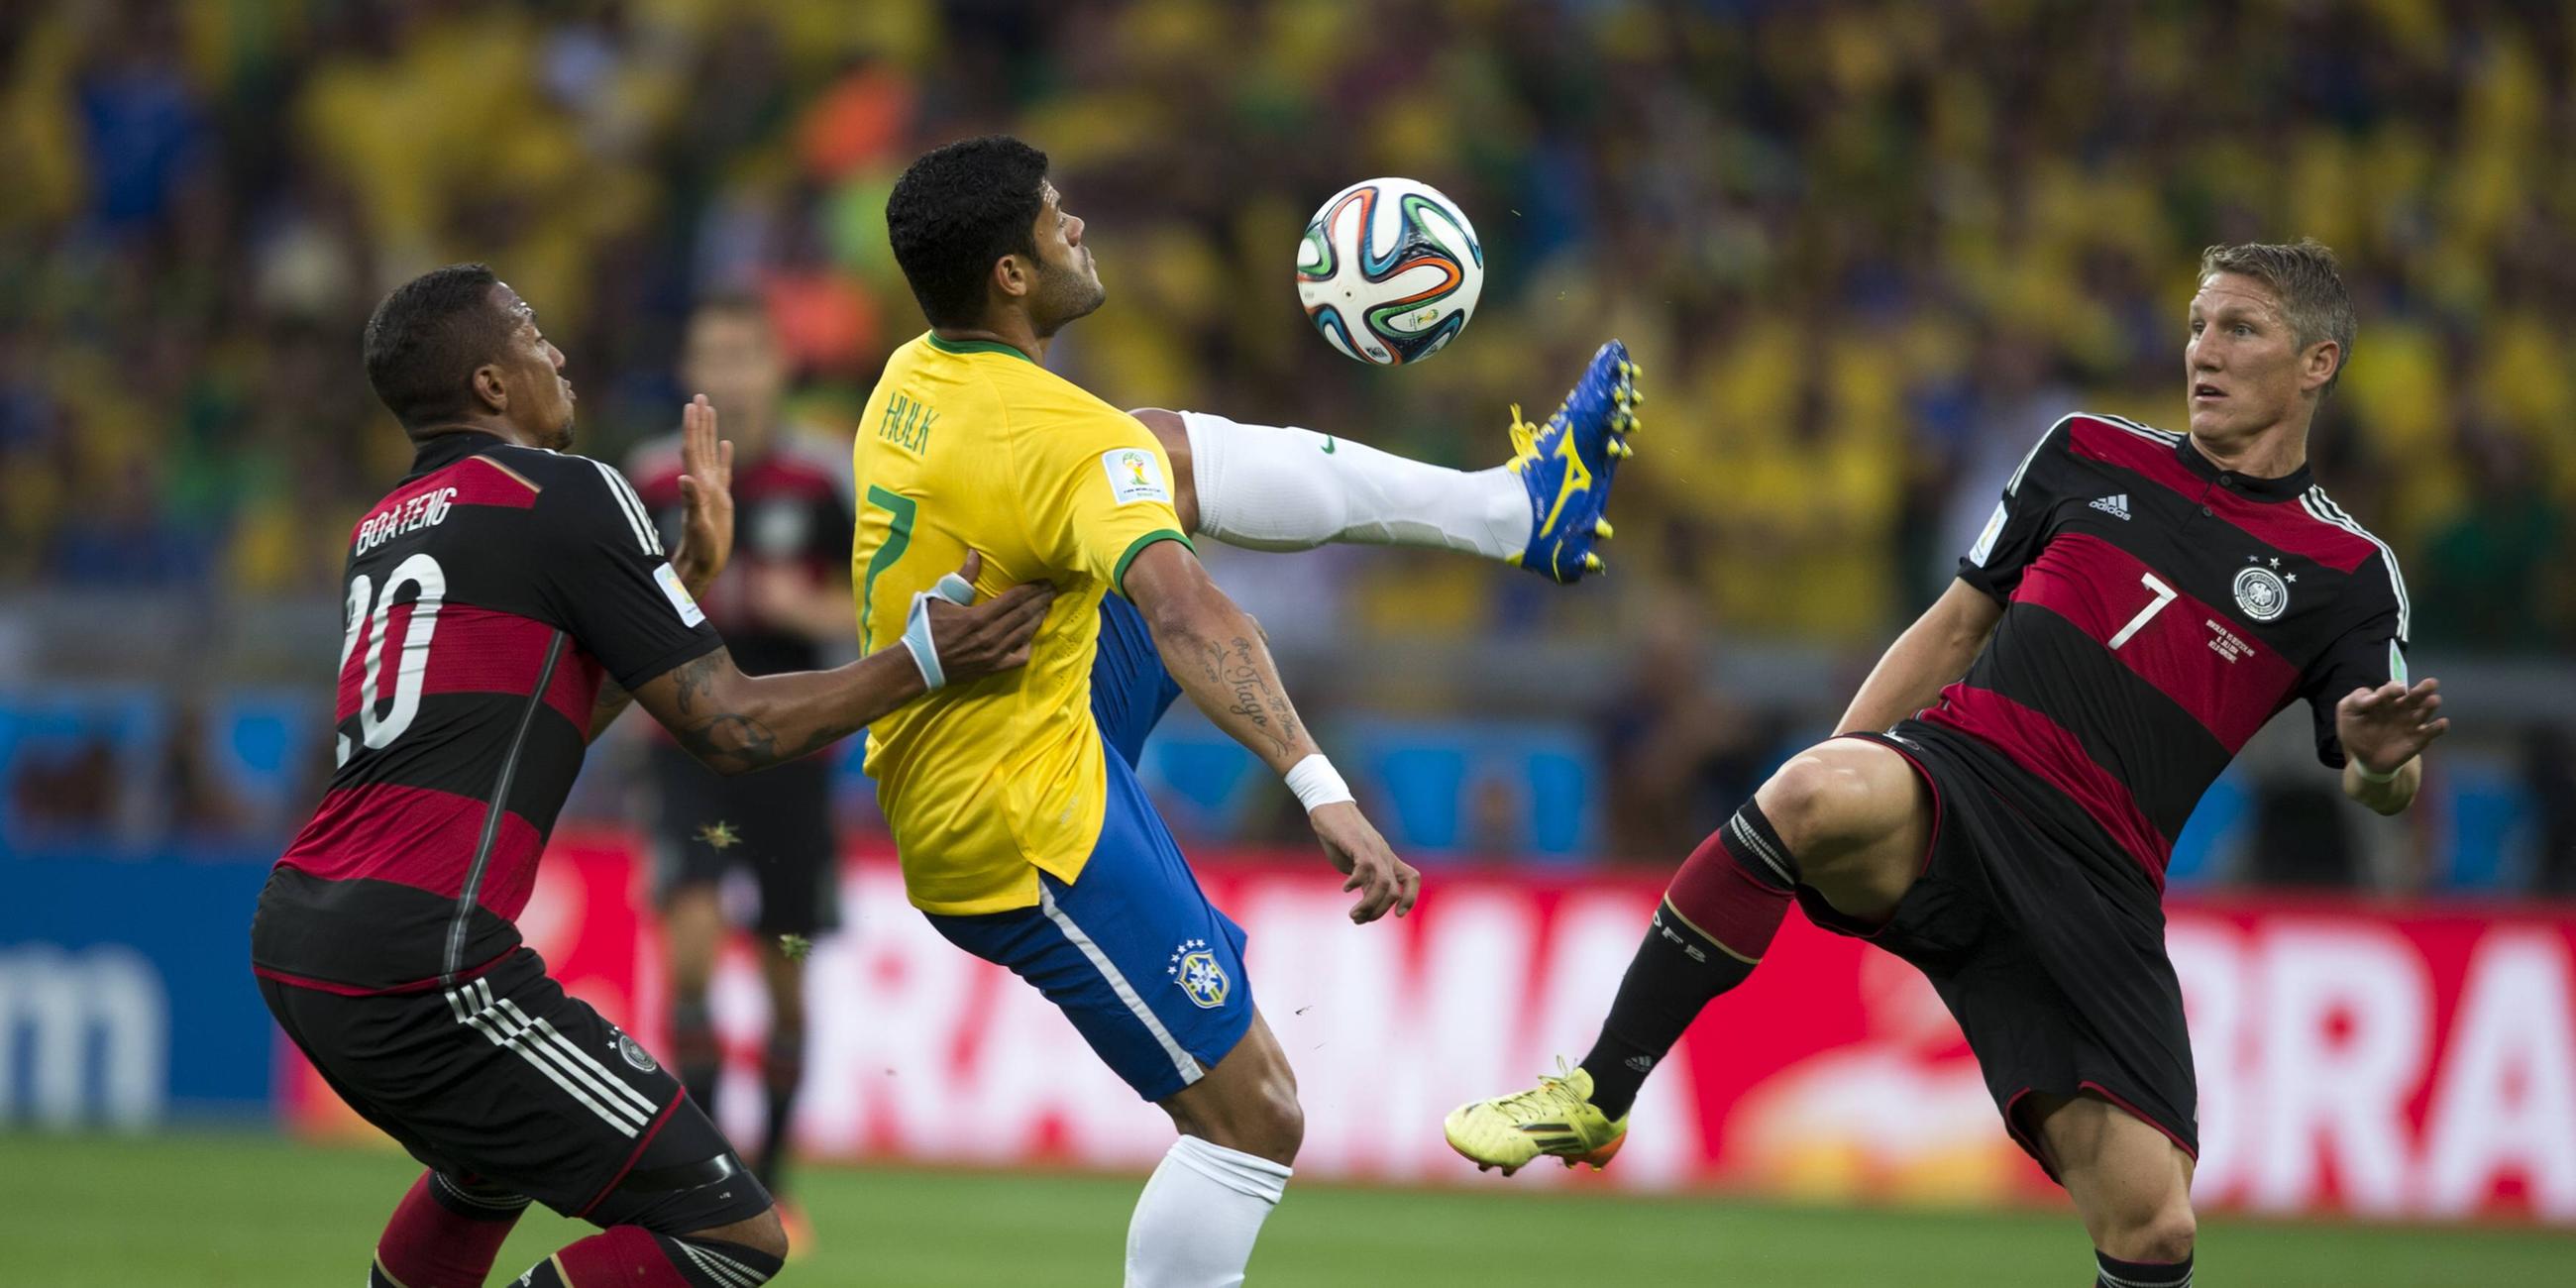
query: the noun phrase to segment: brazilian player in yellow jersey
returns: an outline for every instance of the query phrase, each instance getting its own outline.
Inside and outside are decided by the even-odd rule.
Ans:
[[[1146,733],[1180,695],[1286,778],[1365,923],[1412,907],[1420,876],[1391,851],[1318,748],[1281,684],[1260,628],[1207,577],[1191,534],[1277,550],[1340,540],[1455,547],[1568,581],[1601,566],[1591,542],[1610,534],[1601,512],[1633,418],[1633,369],[1616,343],[1604,347],[1563,409],[1542,427],[1514,423],[1515,459],[1488,472],[1444,471],[1308,432],[1169,411],[1121,412],[1044,367],[1051,338],[1106,298],[1083,229],[1049,179],[1045,154],[1000,136],[952,144],[915,161],[888,198],[891,248],[933,329],[892,354],[854,435],[858,518],[852,556],[863,645],[901,641],[935,660],[925,604],[1040,581],[1055,592],[1025,668],[934,690],[871,728],[866,763],[897,845],[909,897],[954,944],[1013,970],[1056,1002],[1106,1064],[1171,1116],[1181,1136],[1147,1185],[1131,1224],[1125,1282],[1146,1288],[1238,1284],[1262,1221],[1283,1192],[1304,1129],[1292,1073],[1243,976],[1244,931],[1207,900],[1133,772]]]

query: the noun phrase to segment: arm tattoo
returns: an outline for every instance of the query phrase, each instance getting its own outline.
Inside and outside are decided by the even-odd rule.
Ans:
[[[738,773],[760,769],[804,756],[856,731],[859,724],[834,721],[816,729],[799,744],[785,745],[779,732],[757,715],[713,709],[712,691],[729,655],[719,650],[684,665],[675,672],[675,703],[685,722],[672,733],[689,753],[720,771]]]
[[[693,713],[695,706],[713,686],[729,654],[723,650],[716,650],[684,664],[674,672],[676,687],[675,700],[679,712],[684,715]]]
[[[1250,639],[1238,636],[1228,646],[1211,642],[1203,645],[1203,665],[1208,678],[1232,697],[1225,713],[1241,718],[1285,755],[1298,736],[1296,716],[1285,695],[1272,685]]]

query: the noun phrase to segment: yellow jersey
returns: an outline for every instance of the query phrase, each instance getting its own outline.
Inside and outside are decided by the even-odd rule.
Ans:
[[[856,429],[853,459],[859,509],[851,561],[863,649],[900,639],[912,598],[961,565],[969,548],[980,552],[979,599],[1028,581],[1050,581],[1058,592],[1025,667],[939,690],[877,721],[869,730],[865,762],[896,843],[910,900],[924,911],[962,916],[1037,905],[1041,870],[1069,883],[1079,874],[1101,831],[1106,793],[1105,745],[1091,711],[1090,679],[1104,594],[1117,593],[1130,561],[1157,540],[1187,541],[1173,505],[1168,457],[1146,426],[1002,343],[949,341],[927,333],[893,352]]]

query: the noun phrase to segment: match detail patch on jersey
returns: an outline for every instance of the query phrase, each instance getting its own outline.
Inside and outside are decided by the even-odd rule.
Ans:
[[[1163,479],[1159,461],[1152,453],[1140,448],[1118,448],[1102,453],[1101,462],[1108,477],[1115,503],[1121,505],[1142,502],[1171,502],[1171,494]]]
[[[671,565],[666,562],[656,566],[654,577],[685,625],[694,627],[706,621],[706,616]]]

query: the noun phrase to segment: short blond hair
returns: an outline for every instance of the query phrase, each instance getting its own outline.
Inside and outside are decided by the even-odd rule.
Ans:
[[[2338,345],[2338,367],[2319,392],[2320,401],[2333,391],[2352,355],[2357,322],[2333,251],[2313,238],[2303,237],[2294,243],[2214,245],[2204,248],[2200,263],[2200,279],[2222,272],[2242,275],[2264,283],[2273,293],[2294,331],[2300,349],[2329,338]]]

